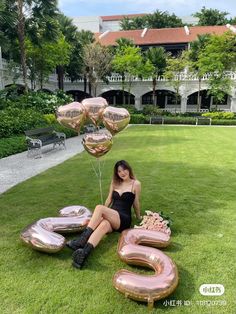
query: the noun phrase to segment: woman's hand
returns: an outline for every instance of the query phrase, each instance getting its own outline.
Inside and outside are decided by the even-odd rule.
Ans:
[[[139,222],[144,218],[140,215],[136,217]]]

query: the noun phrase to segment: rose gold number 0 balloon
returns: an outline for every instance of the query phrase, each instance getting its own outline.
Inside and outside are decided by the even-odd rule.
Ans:
[[[170,236],[162,232],[142,229],[129,229],[122,232],[118,245],[118,254],[121,260],[129,264],[144,266],[151,268],[155,271],[155,275],[140,275],[123,269],[114,274],[113,283],[116,289],[125,295],[125,296],[135,300],[148,302],[148,306],[152,308],[155,300],[158,300],[167,296],[174,291],[178,283],[178,272],[175,264],[172,259],[156,248],[146,246],[146,245],[160,248],[169,246],[170,240]]]

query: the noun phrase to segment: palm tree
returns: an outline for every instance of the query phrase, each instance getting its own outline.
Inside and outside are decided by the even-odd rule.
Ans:
[[[131,21],[128,17],[124,17],[121,21],[120,24],[121,30],[128,30],[132,29],[132,19]]]
[[[146,52],[146,57],[154,67],[154,70],[152,74],[153,92],[153,105],[156,105],[156,88],[158,76],[162,76],[166,67],[166,63],[167,53],[166,53],[164,48],[162,47],[157,47],[159,48],[154,47],[150,47]]]
[[[57,0],[8,0],[6,3],[6,12],[11,17],[12,25],[17,34],[19,45],[20,51],[20,55],[22,70],[24,84],[26,93],[28,91],[27,80],[27,75],[26,52],[26,47],[25,43],[26,33],[26,28],[28,32],[28,30],[32,26],[30,22],[34,21],[35,18],[38,17],[38,20],[43,19],[45,16],[53,18],[52,14],[57,10]],[[45,25],[45,29],[49,29],[49,25]]]
[[[191,65],[192,69],[197,73],[198,79],[198,86],[197,105],[197,110],[199,113],[201,106],[201,100],[200,96],[201,86],[201,82],[203,74],[201,70],[198,65],[199,56],[202,50],[203,51],[204,50],[209,40],[210,36],[209,34],[206,34],[202,35],[198,35],[198,36],[197,40],[193,41],[190,45],[189,58]]]
[[[81,65],[80,70],[82,72],[81,70],[83,70],[84,84],[84,92],[87,93],[87,79],[89,75],[89,71],[90,71],[89,67],[84,64],[84,59],[83,61],[84,55],[84,49],[86,46],[95,42],[94,34],[90,31],[82,30],[78,33],[78,43],[80,48],[79,55],[79,64]],[[89,93],[91,96],[91,85],[89,81]]]
[[[4,51],[7,51],[9,47],[9,40],[7,36],[6,35],[5,31],[5,27],[11,24],[11,16],[8,14],[6,14],[6,1],[2,0],[0,2],[0,45],[1,49],[4,49]]]
[[[135,47],[135,46],[134,42],[130,39],[121,37],[122,38],[120,38],[116,40],[117,46],[116,45],[114,53],[115,55],[119,54],[123,54],[124,49],[127,47]],[[120,74],[122,77],[122,95],[123,105],[125,105],[125,74],[124,72],[120,72]]]
[[[78,34],[77,27],[74,25],[73,24],[72,19],[71,19],[67,17],[63,14],[59,14],[58,17],[58,19],[60,30],[64,36],[66,41],[73,47],[72,50],[74,54],[75,52],[75,47],[77,43],[77,32]],[[57,65],[56,72],[57,70],[58,82],[58,88],[62,90],[64,89],[64,80],[65,66],[63,65]]]

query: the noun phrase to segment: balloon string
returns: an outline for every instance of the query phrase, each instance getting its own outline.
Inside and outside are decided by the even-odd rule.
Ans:
[[[102,173],[101,169],[100,158],[97,158],[98,164],[99,179],[99,184],[101,199],[101,204],[103,204],[103,200],[102,185]]]
[[[96,169],[92,161],[91,160],[91,164],[97,178],[98,178],[99,184],[100,193],[101,199],[101,204],[103,204],[103,199],[102,184],[102,171],[101,167],[100,158],[97,158],[98,166],[97,168],[99,169]],[[104,165],[104,160],[103,163],[102,168]]]
[[[92,167],[95,173],[96,177],[98,177],[98,174],[95,167],[94,166],[92,160],[90,160]]]

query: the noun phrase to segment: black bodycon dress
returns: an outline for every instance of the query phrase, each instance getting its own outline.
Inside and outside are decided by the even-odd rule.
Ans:
[[[131,208],[133,204],[135,198],[135,194],[132,192],[125,192],[120,195],[116,190],[113,190],[112,197],[112,203],[111,208],[115,210],[119,213],[120,219],[120,226],[118,230],[116,231],[121,232],[125,229],[126,229],[130,228],[131,222]]]

